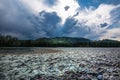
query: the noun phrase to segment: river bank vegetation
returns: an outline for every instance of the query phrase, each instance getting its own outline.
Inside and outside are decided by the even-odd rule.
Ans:
[[[21,40],[15,37],[13,37],[9,35],[6,36],[0,35],[0,47],[120,47],[120,41],[111,40],[107,39],[94,41],[89,39],[83,38],[67,37],[63,37],[47,38],[41,38],[33,40]]]

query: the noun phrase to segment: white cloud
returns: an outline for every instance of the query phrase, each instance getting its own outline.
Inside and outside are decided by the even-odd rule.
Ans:
[[[114,29],[110,29],[105,32],[107,33],[103,33],[99,38],[100,40],[105,39],[106,39],[119,40],[120,42],[120,28],[112,28]]]
[[[120,7],[120,5],[116,6],[115,5],[101,4],[97,9],[93,10],[92,11],[90,7],[90,9],[86,9],[79,12],[79,15],[75,17],[79,22],[80,23],[84,23],[83,26],[87,26],[87,27],[91,28],[94,33],[98,34],[102,31],[103,31],[113,23],[112,18],[113,17],[115,16],[111,15],[111,11],[119,7]],[[100,24],[105,24],[103,23],[107,23],[107,26],[103,28],[101,28]]]
[[[53,11],[57,12],[58,15],[62,18],[62,22],[60,23],[64,24],[65,20],[69,17],[74,16],[72,15],[76,14],[76,11],[79,7],[80,9],[80,7],[76,0],[58,0],[56,5],[51,7],[46,5],[44,2],[44,0],[30,0],[32,1],[28,0],[21,0],[26,6],[27,4],[27,8],[28,6],[33,12],[33,13],[37,15],[38,13],[44,10],[45,11],[49,12],[53,12]],[[67,6],[71,7],[66,11],[65,10],[64,8]]]
[[[65,20],[69,17],[71,17],[75,15],[78,11],[79,8],[79,15],[74,18],[76,19],[80,22],[78,23],[84,23],[84,26],[87,26],[93,29],[93,31],[99,34],[100,31],[104,29],[104,28],[102,28],[101,29],[100,24],[106,23],[108,24],[105,28],[106,28],[110,25],[112,24],[111,17],[112,17],[110,13],[111,13],[111,11],[119,7],[120,7],[120,5],[116,6],[115,5],[101,4],[97,9],[93,9],[92,5],[88,10],[87,8],[80,10],[80,6],[76,0],[58,0],[56,5],[55,5],[51,7],[44,3],[44,0],[31,0],[33,1],[25,0],[21,0],[24,4],[28,6],[33,12],[33,13],[37,15],[40,12],[44,10],[44,11],[51,12],[57,12],[57,14],[61,17],[62,21],[61,23],[64,24]],[[67,6],[71,7],[66,11],[65,10],[64,8]],[[97,31],[95,30],[98,29]]]
[[[120,28],[116,29],[112,29],[114,30],[113,33],[111,28],[109,31],[108,27],[114,23],[114,17],[118,16],[116,15],[111,14],[112,11],[118,8],[120,8],[120,5],[103,4],[101,4],[97,7],[99,8],[94,8],[91,6],[90,8],[86,8],[82,9],[76,0],[57,0],[57,3],[55,5],[51,6],[47,6],[47,4],[45,4],[44,0],[19,0],[25,7],[26,5],[26,8],[30,10],[35,16],[39,15],[39,12],[43,11],[50,12],[56,12],[58,16],[62,19],[61,25],[63,25],[67,18],[72,17],[74,16],[75,22],[76,21],[78,21],[77,25],[79,26],[79,24],[80,24],[82,28],[79,28],[81,29],[85,28],[85,31],[90,30],[91,32],[90,34],[86,34],[87,37],[92,36],[98,36],[104,32],[107,31],[107,32],[103,34],[100,38],[101,39],[108,38],[119,34],[118,30],[120,30]],[[71,31],[71,35],[76,35],[80,32],[77,31],[80,30],[78,28],[75,29],[78,29],[78,30],[76,30],[77,32],[73,31],[72,33]],[[100,25],[106,23],[108,24],[105,27],[101,27]],[[65,7],[68,6],[69,6],[69,8],[66,12]],[[75,17],[74,15],[79,12],[80,13],[76,16]],[[112,35],[112,36],[109,36],[109,32]],[[116,39],[118,39],[117,37]],[[43,18],[44,20],[44,17]],[[119,25],[119,22],[118,23]]]

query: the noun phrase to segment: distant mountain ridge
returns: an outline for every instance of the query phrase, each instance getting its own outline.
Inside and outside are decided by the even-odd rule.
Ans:
[[[94,41],[89,39],[84,38],[70,37],[62,37],[46,38],[39,38],[35,40],[20,40],[14,37],[10,36],[4,36],[0,35],[0,47],[120,47],[120,41],[113,40],[107,39]]]
[[[90,39],[82,38],[70,37],[57,37],[53,38],[40,38],[36,40],[42,40],[53,41],[57,41],[58,43],[61,42],[72,43],[85,42],[90,42],[91,40]]]
[[[50,38],[42,37],[44,38],[39,38],[35,40],[49,40],[47,41],[51,40],[64,41],[69,41],[73,43],[78,42],[92,42],[96,41],[107,42],[120,42],[120,41],[108,39],[98,40],[92,40],[85,38],[79,37],[81,38],[77,37],[58,37]]]

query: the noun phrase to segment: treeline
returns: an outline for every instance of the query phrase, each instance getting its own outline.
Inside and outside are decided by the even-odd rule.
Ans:
[[[7,35],[7,36],[0,35],[0,47],[120,47],[120,43],[119,41],[109,40],[108,39],[96,41],[92,41],[88,39],[82,38],[78,38],[64,37],[48,38],[41,38],[34,40],[19,40],[18,38]]]

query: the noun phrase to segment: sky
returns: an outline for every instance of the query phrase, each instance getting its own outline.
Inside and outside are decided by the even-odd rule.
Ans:
[[[45,37],[51,38],[52,37],[82,37],[87,38],[93,40],[99,40],[106,39],[119,40],[120,42],[120,0],[0,0],[0,34],[5,35],[11,35],[20,39],[35,39]]]

